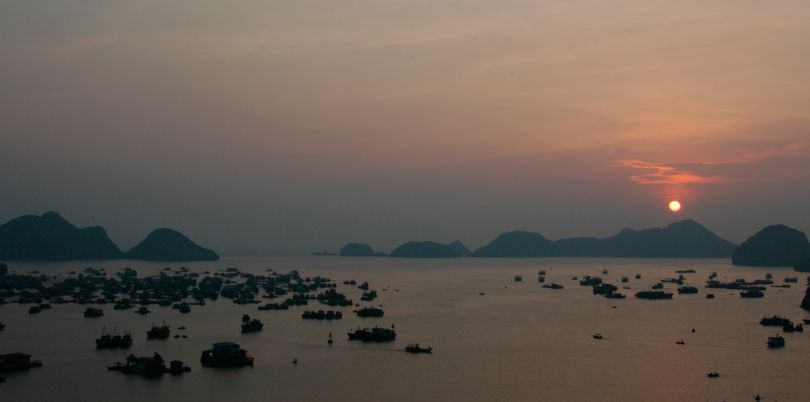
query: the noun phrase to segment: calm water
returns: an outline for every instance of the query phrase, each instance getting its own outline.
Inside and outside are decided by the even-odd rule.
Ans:
[[[301,320],[303,306],[284,311],[256,311],[256,305],[239,306],[224,298],[183,315],[169,308],[150,306],[153,314],[142,316],[104,306],[105,316],[95,320],[82,318],[83,305],[58,305],[37,315],[28,315],[26,305],[0,305],[0,320],[8,325],[0,335],[0,352],[23,351],[46,363],[44,367],[10,375],[0,387],[0,401],[79,400],[85,401],[236,400],[326,400],[367,401],[396,400],[503,401],[539,400],[558,401],[746,401],[761,393],[765,400],[808,401],[807,371],[810,366],[810,334],[786,334],[787,348],[769,351],[764,342],[777,328],[757,325],[762,315],[781,314],[797,321],[808,316],[798,306],[804,292],[805,275],[790,289],[769,288],[764,299],[742,299],[733,291],[713,289],[717,299],[707,301],[702,285],[709,273],[717,270],[720,279],[761,278],[770,271],[779,285],[785,276],[798,276],[789,269],[759,269],[732,267],[726,260],[550,259],[502,259],[408,260],[381,258],[302,257],[298,258],[232,259],[211,263],[186,264],[194,273],[232,266],[251,272],[301,270],[306,275],[326,275],[339,283],[349,278],[368,282],[381,296],[373,303],[384,305],[385,318],[357,318],[345,307],[343,320],[333,322]],[[628,275],[633,290],[646,289],[660,278],[676,276],[674,269],[694,268],[698,273],[685,275],[688,282],[700,288],[699,295],[676,295],[671,301],[651,301],[632,298],[613,300],[591,295],[591,289],[571,280],[573,276],[596,274],[617,285],[622,275]],[[132,352],[139,356],[158,352],[168,360],[181,359],[193,368],[190,374],[153,380],[106,371],[106,367]],[[237,341],[256,358],[254,368],[212,369],[199,365],[199,352],[219,340]],[[167,264],[115,261],[86,263],[11,264],[12,271],[59,273],[91,266],[111,271],[129,265],[143,276],[153,274]],[[395,343],[367,345],[346,341],[346,330],[375,324],[396,326],[398,339]],[[96,351],[94,341],[104,326],[131,329],[136,341],[129,351]],[[174,328],[185,324],[189,338],[146,341],[146,329],[164,320]],[[240,318],[245,312],[263,319],[266,328],[258,334],[240,334]],[[410,355],[400,350],[412,341],[433,346],[434,355]],[[547,270],[547,282],[563,283],[565,290],[542,289],[536,280],[539,268]],[[362,291],[339,285],[338,289],[358,302]],[[719,379],[708,379],[705,373],[716,370],[722,374]],[[333,346],[326,345],[329,331],[337,335]],[[591,338],[596,331],[604,335],[602,342]],[[518,273],[524,277],[522,284],[512,281]],[[684,347],[674,344],[679,337],[686,340]]]

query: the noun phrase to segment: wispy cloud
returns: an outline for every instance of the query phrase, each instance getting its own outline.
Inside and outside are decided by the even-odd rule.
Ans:
[[[646,172],[630,176],[630,180],[645,185],[660,185],[664,184],[673,185],[719,183],[732,180],[728,177],[701,172],[708,168],[718,166],[741,165],[778,157],[805,157],[810,155],[810,144],[806,141],[797,141],[782,147],[766,149],[758,151],[751,151],[741,152],[730,158],[694,163],[664,163],[632,159],[617,160],[618,165]]]
[[[619,160],[618,163],[623,166],[636,169],[649,171],[646,173],[630,176],[631,180],[641,184],[682,184],[705,183],[714,183],[726,181],[725,177],[702,175],[695,172],[677,167],[675,164],[666,164],[637,160]]]

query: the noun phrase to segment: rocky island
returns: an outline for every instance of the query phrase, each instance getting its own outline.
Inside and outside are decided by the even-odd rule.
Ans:
[[[27,215],[16,218],[0,226],[0,260],[37,261],[90,260],[103,260],[123,258],[124,254],[109,238],[105,230],[99,226],[79,228],[69,222],[56,212],[50,211],[41,216],[33,215]]]
[[[752,266],[796,266],[798,271],[802,262],[810,257],[810,244],[805,233],[784,225],[773,225],[764,228],[743,242],[733,253],[732,260],[733,265]]]
[[[215,261],[220,258],[214,251],[201,247],[179,232],[171,229],[161,228],[153,231],[140,243],[131,249],[126,253],[126,257],[130,259],[140,260],[161,261]]]

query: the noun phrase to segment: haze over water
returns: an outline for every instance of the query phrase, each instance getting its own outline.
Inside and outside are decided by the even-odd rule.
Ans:
[[[386,317],[358,319],[347,306],[343,320],[333,322],[302,320],[299,313],[322,305],[293,307],[287,311],[256,311],[256,305],[239,306],[223,298],[183,315],[168,307],[150,306],[152,314],[143,316],[105,306],[105,316],[96,320],[81,317],[84,306],[67,304],[30,316],[25,305],[0,306],[7,328],[0,336],[1,344],[32,352],[46,365],[28,372],[10,374],[2,389],[3,400],[82,400],[86,401],[195,400],[339,400],[368,401],[391,400],[514,401],[522,400],[623,401],[679,400],[724,401],[752,400],[759,393],[767,400],[796,401],[807,399],[806,369],[810,363],[810,340],[803,334],[786,334],[786,349],[766,349],[765,341],[776,329],[757,324],[763,315],[781,314],[796,321],[807,315],[798,306],[804,292],[803,275],[798,286],[786,289],[769,288],[764,299],[741,299],[736,291],[709,289],[718,297],[707,301],[702,284],[710,272],[718,272],[720,280],[761,279],[769,271],[778,285],[785,276],[796,276],[791,270],[733,267],[725,260],[561,259],[494,259],[408,260],[388,258],[301,257],[297,258],[245,258],[186,264],[192,272],[215,271],[231,266],[259,275],[269,268],[282,272],[298,268],[305,276],[326,275],[339,283],[348,279],[367,281],[381,296],[371,304],[382,304]],[[685,274],[687,283],[700,287],[698,295],[675,295],[674,300],[605,299],[570,278],[599,274],[628,294],[648,288],[659,279],[676,276],[675,269],[695,268],[696,274]],[[155,350],[168,359],[181,359],[193,368],[189,374],[152,380],[107,371],[105,367],[133,353],[146,356]],[[255,367],[230,370],[205,369],[198,364],[200,352],[221,339],[239,342],[256,358]],[[14,263],[11,268],[21,273],[36,270],[60,275],[89,266],[107,268],[108,272],[130,265],[143,276],[155,274],[168,264],[127,261],[114,262]],[[397,326],[397,342],[381,344],[348,343],[345,334],[349,329],[377,324]],[[105,326],[131,330],[135,339],[132,350],[95,350],[93,341]],[[186,325],[189,338],[145,341],[145,330],[163,320],[174,328]],[[256,334],[240,334],[239,325],[243,313],[262,318],[266,329]],[[434,347],[433,355],[410,355],[400,349],[413,341]],[[542,289],[536,278],[539,269],[547,270],[547,282],[563,283],[565,290]],[[340,284],[338,290],[357,300],[361,291]],[[622,289],[621,276],[629,276],[631,291]],[[707,371],[721,372],[719,379],[706,378]],[[335,345],[326,345],[329,331],[335,335]],[[523,275],[524,282],[514,282],[514,275]],[[591,338],[598,331],[604,340]],[[674,344],[681,337],[686,345]]]

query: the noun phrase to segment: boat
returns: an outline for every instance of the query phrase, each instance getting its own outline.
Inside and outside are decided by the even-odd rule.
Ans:
[[[678,339],[676,342],[677,345],[685,345],[685,341],[682,339]]]
[[[43,309],[39,306],[33,306],[29,308],[29,314],[37,314],[41,312],[42,310]]]
[[[261,331],[263,328],[263,323],[258,319],[251,319],[250,315],[245,314],[242,318],[241,331],[243,333],[248,333]]]
[[[545,281],[545,277],[543,276],[539,276],[538,278],[538,282],[540,283],[544,283]]]
[[[254,361],[253,357],[249,356],[246,350],[242,349],[239,344],[228,342],[220,342],[212,344],[212,349],[206,350],[202,352],[201,361],[202,365],[210,367],[233,367],[252,366]]]
[[[810,319],[805,318],[804,320],[803,318],[803,323],[806,324],[810,324]],[[2,325],[0,325],[0,329],[2,329]]]
[[[428,347],[424,348],[422,347],[417,343],[415,344],[410,344],[406,346],[405,351],[409,353],[419,354],[422,353],[431,354],[432,352],[432,347]]]
[[[285,303],[268,303],[266,304],[257,308],[257,309],[262,311],[269,310],[285,310],[289,309],[289,305]]]
[[[136,310],[136,313],[141,315],[145,315],[151,313],[151,311],[145,306],[141,306],[140,308]]]
[[[37,360],[31,360],[31,355],[23,353],[11,353],[7,354],[0,354],[0,372],[20,371],[43,366],[42,362]]]
[[[767,343],[768,348],[777,348],[784,347],[785,345],[785,340],[782,336],[776,335],[773,337],[769,337]]]
[[[354,311],[358,317],[383,317],[384,313],[383,309],[372,307],[365,307]]]
[[[332,345],[334,341],[333,340],[332,334],[330,331],[327,343],[330,345]]]
[[[327,320],[342,319],[342,312],[329,310],[327,311],[322,310],[314,311],[308,311],[310,310],[302,312],[302,319]]]
[[[523,277],[519,275],[517,275],[514,277],[514,281],[517,282],[521,282],[523,281]]]
[[[375,327],[373,328],[359,328],[354,331],[347,333],[349,340],[358,340],[364,342],[383,342],[394,341],[396,338],[396,332],[392,329]]]
[[[699,291],[697,287],[689,286],[682,286],[677,289],[677,290],[679,294],[695,294]]]
[[[599,339],[599,340],[603,339],[603,336],[599,333],[597,333],[592,336],[595,339]]]
[[[5,329],[6,325],[1,322],[0,323],[0,331],[4,330]]]
[[[767,326],[779,326],[783,327],[789,324],[792,324],[790,320],[778,315],[774,315],[769,317],[764,317],[759,321],[760,325]]]
[[[764,293],[763,292],[758,290],[752,289],[753,290],[749,290],[741,292],[740,291],[740,296],[743,298],[760,298],[764,297]]]
[[[672,299],[673,294],[668,292],[660,291],[640,291],[635,294],[636,298],[643,299],[657,300],[662,299]]]
[[[158,327],[153,325],[150,330],[147,331],[147,339],[167,339],[170,335],[171,331],[169,326],[164,322],[162,326]]]
[[[715,297],[716,296],[712,293],[708,293],[706,296],[706,299],[714,299]]]
[[[127,358],[125,363],[117,363],[113,366],[109,366],[108,370],[113,371],[117,371],[123,374],[134,375],[140,375],[148,377],[158,377],[168,373],[176,375],[191,371],[190,367],[185,366],[182,361],[176,360],[171,361],[169,367],[166,366],[165,361],[159,353],[154,353],[152,357],[136,357],[131,353]]]
[[[663,289],[664,286],[663,283],[659,282],[652,286],[652,289],[657,290]]]
[[[619,292],[612,292],[610,293],[605,295],[606,298],[611,299],[623,299],[627,297],[623,294]]]
[[[186,303],[181,303],[178,309],[180,313],[189,313],[191,310],[190,306]]]
[[[583,286],[597,286],[601,284],[602,284],[602,279],[598,277],[585,276],[582,280],[579,281],[580,285]]]
[[[693,269],[685,269],[681,270],[676,270],[675,272],[680,274],[689,273],[695,273],[697,272]]]
[[[95,318],[103,316],[103,310],[89,307],[88,306],[83,313],[84,317],[89,318]]]
[[[635,277],[636,280],[641,279],[641,274],[636,274]]]
[[[542,285],[543,288],[553,289],[555,290],[562,289],[565,287],[563,286],[555,283],[551,283],[551,284]]]
[[[115,349],[120,348],[124,349],[129,348],[132,344],[132,338],[130,334],[126,333],[123,335],[102,333],[100,337],[95,340],[97,349]]]
[[[623,283],[627,283],[629,282],[629,278],[626,276],[622,276],[621,278],[621,282]]]
[[[707,377],[710,378],[717,378],[721,375],[717,372],[715,371],[707,374]]]

